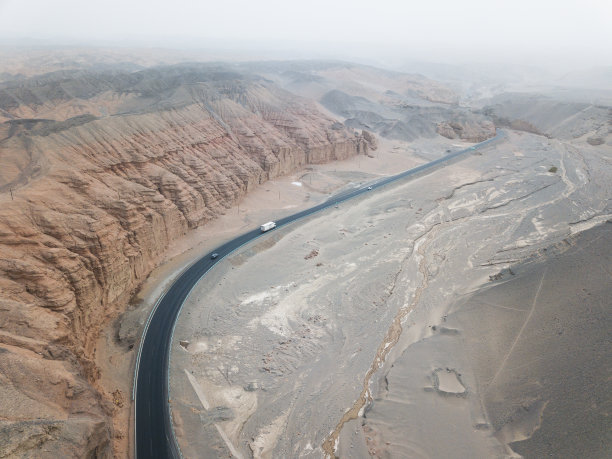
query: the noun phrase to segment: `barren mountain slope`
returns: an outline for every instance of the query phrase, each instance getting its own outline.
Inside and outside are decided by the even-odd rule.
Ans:
[[[181,66],[126,73],[63,72],[0,85],[0,163],[0,310],[0,449],[5,455],[24,457],[97,457],[111,454],[111,437],[126,436],[125,426],[113,428],[109,418],[123,402],[97,383],[98,373],[94,363],[96,337],[103,323],[118,313],[173,239],[220,214],[256,184],[307,164],[345,158],[368,150],[368,141],[318,111],[311,103],[283,91],[268,81],[208,66]]]
[[[250,64],[244,64],[255,71],[260,72],[290,91],[319,101],[323,107],[343,119],[346,126],[374,131],[380,135],[389,139],[410,141],[422,137],[435,137],[437,133],[447,138],[480,141],[493,136],[495,132],[493,123],[485,117],[474,113],[466,107],[460,106],[457,94],[445,85],[420,75],[395,72],[347,62],[305,61]]]
[[[585,98],[583,102],[564,101],[560,96],[554,97],[524,93],[505,93],[491,99],[483,111],[487,116],[491,116],[498,125],[511,127],[566,140],[577,139],[585,136],[589,144],[594,145],[610,144],[610,133],[612,129],[612,109],[608,105],[596,103]]]

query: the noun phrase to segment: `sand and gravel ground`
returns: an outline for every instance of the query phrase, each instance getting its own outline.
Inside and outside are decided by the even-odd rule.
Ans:
[[[177,434],[185,457],[318,457],[334,452],[342,457],[501,457],[513,454],[507,443],[530,437],[536,427],[504,430],[510,419],[497,414],[513,407],[498,408],[516,364],[514,353],[534,315],[525,311],[537,300],[539,288],[517,288],[516,299],[504,302],[497,314],[511,314],[485,323],[485,313],[469,320],[460,315],[466,296],[512,277],[510,267],[530,259],[555,242],[573,239],[572,235],[611,218],[611,153],[608,147],[576,146],[525,133],[509,132],[505,141],[430,174],[382,190],[321,213],[295,225],[268,234],[221,261],[193,291],[177,324],[171,359],[171,405]],[[546,421],[546,406],[553,406],[559,391],[538,392],[537,371],[531,382],[536,389],[529,400],[513,397]],[[476,342],[497,352],[479,354],[456,343]],[[367,179],[358,170],[353,169],[353,180]],[[338,166],[324,174],[346,173]],[[421,157],[435,151],[423,145]],[[610,371],[609,352],[602,364]],[[477,359],[484,359],[484,367],[477,367]],[[550,423],[559,422],[553,411]]]
[[[410,143],[380,139],[379,148],[368,156],[361,155],[347,160],[319,165],[312,165],[291,175],[264,183],[246,195],[239,205],[228,209],[226,213],[210,223],[191,231],[185,236],[175,241],[166,252],[164,261],[150,275],[133,299],[127,311],[103,330],[96,346],[96,362],[101,371],[100,376],[103,387],[114,388],[115,409],[114,422],[116,452],[132,450],[132,411],[130,402],[136,350],[142,329],[155,302],[181,271],[192,262],[226,241],[258,226],[263,222],[284,216],[312,206],[328,198],[329,194],[354,187],[381,176],[393,174],[409,169],[449,150],[465,148],[465,143],[444,139],[434,140],[426,139]]]

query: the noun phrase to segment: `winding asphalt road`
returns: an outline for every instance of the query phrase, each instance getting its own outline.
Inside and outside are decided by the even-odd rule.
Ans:
[[[133,392],[135,411],[135,449],[134,456],[140,458],[182,458],[173,430],[169,402],[169,355],[175,323],[183,303],[194,286],[218,261],[246,243],[262,235],[259,228],[242,235],[213,250],[220,255],[214,260],[210,258],[212,252],[201,258],[183,272],[157,302],[145,326],[138,353],[135,372]],[[278,228],[319,211],[404,178],[416,176],[422,172],[429,172],[438,165],[447,164],[454,159],[480,148],[505,135],[499,129],[495,137],[463,150],[457,151],[438,159],[393,176],[378,181],[351,191],[341,193],[316,206],[276,221]]]

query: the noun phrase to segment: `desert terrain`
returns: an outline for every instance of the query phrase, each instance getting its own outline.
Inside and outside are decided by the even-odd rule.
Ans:
[[[611,219],[609,153],[587,145],[578,150],[570,144],[527,133],[508,131],[505,140],[443,169],[321,214],[294,228],[281,229],[227,258],[197,286],[178,321],[172,358],[171,403],[179,437],[186,456],[318,457],[336,454],[341,457],[503,457],[515,455],[511,447],[549,424],[549,438],[516,446],[525,456],[538,457],[542,441],[560,441],[558,450],[572,458],[571,440],[557,430],[567,414],[559,407],[570,393],[576,392],[575,409],[597,425],[599,439],[605,438],[610,361],[605,344],[609,321],[609,252],[593,249],[593,242],[610,237],[607,226],[579,238],[573,234]],[[590,249],[596,273],[586,275],[591,282],[564,283],[562,279],[577,258],[571,254]],[[563,317],[557,301],[575,291],[585,292],[598,285],[585,313]],[[567,387],[557,381],[591,368],[590,396],[585,398],[577,381]],[[580,447],[587,457],[602,457],[610,442]],[[583,346],[577,338],[586,323],[598,321]],[[552,322],[567,330],[555,344]],[[550,346],[572,347],[572,360]],[[564,267],[547,260],[563,257]],[[539,327],[545,327],[547,335],[538,337]],[[578,433],[582,424],[577,420],[572,426]],[[586,403],[591,397],[601,404]],[[561,292],[553,286],[565,284]]]
[[[157,299],[185,267],[220,244],[255,227],[326,200],[332,195],[410,168],[494,136],[496,128],[503,128],[502,139],[449,165],[345,203],[263,237],[221,260],[193,291],[178,320],[171,351],[170,402],[175,432],[184,457],[538,457],[552,452],[558,457],[603,457],[610,448],[610,237],[612,170],[611,107],[602,102],[521,91],[472,91],[469,96],[451,84],[418,75],[341,62],[315,61],[228,63],[181,63],[190,56],[159,53],[60,51],[53,53],[8,53],[0,78],[0,457],[128,457],[133,451],[133,407],[131,396],[136,352],[145,322]]]
[[[363,155],[375,147],[375,138],[345,127],[319,110],[314,102],[295,96],[255,75],[236,73],[212,64],[150,68],[139,72],[115,69],[99,71],[76,69],[4,81],[0,84],[1,154],[2,158],[0,224],[0,281],[2,285],[2,343],[6,351],[3,358],[3,450],[9,455],[39,457],[43,444],[49,455],[125,455],[129,449],[130,377],[127,372],[117,375],[102,372],[106,361],[120,358],[98,347],[103,328],[119,316],[152,270],[160,264],[169,245],[193,229],[216,218],[258,185],[307,165]],[[120,342],[123,354],[133,357],[133,339]],[[120,330],[111,340],[120,339]]]

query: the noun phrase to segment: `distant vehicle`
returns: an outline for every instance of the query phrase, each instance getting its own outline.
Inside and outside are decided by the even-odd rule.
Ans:
[[[472,150],[473,150],[477,149],[474,147],[469,148]]]
[[[368,186],[367,189],[368,190],[372,190],[372,186]]]
[[[276,223],[272,221],[270,222],[264,223],[260,228],[261,232],[266,232],[276,227]]]
[[[216,259],[219,255],[219,254],[215,252],[216,253],[212,253],[211,258],[212,259]]]

